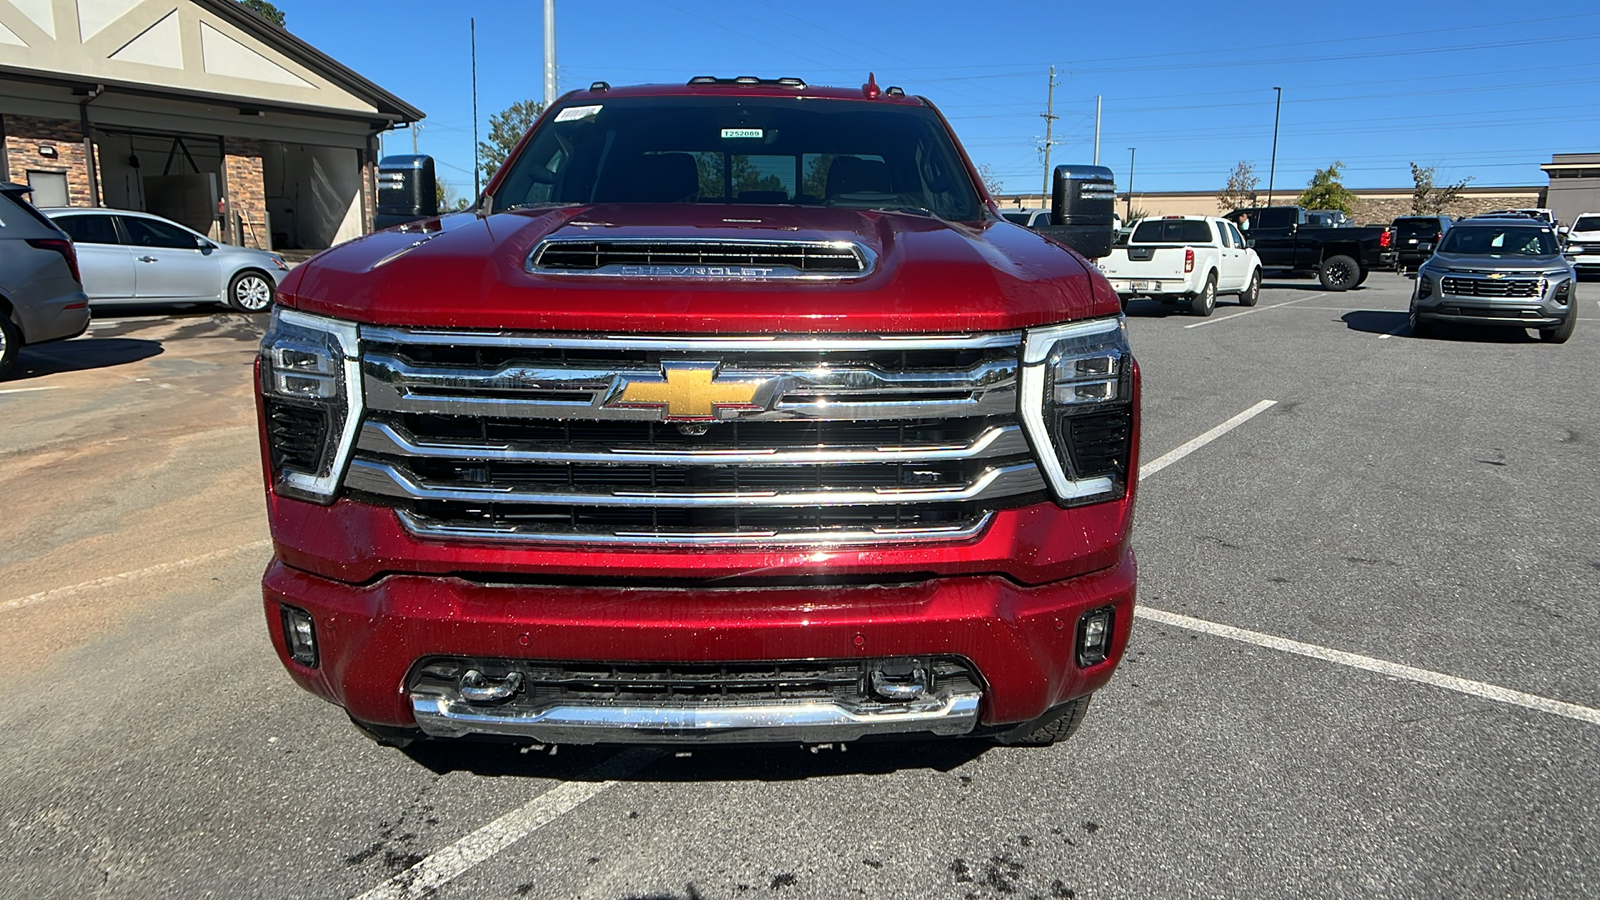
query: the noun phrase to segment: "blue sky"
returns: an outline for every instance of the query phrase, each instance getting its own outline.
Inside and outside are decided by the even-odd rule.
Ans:
[[[990,165],[1009,191],[1040,190],[1048,68],[1057,66],[1054,164],[1092,160],[1095,95],[1103,95],[1101,158],[1126,188],[1130,147],[1135,147],[1134,190],[1218,190],[1236,161],[1252,161],[1266,188],[1273,133],[1274,85],[1284,88],[1275,183],[1279,191],[1303,188],[1313,169],[1341,159],[1350,187],[1409,187],[1409,161],[1437,167],[1441,182],[1471,177],[1476,185],[1542,185],[1551,152],[1600,152],[1600,11],[1592,3],[1523,5],[1466,0],[1334,5],[1246,0],[1220,4],[1149,2],[1130,4],[896,2],[802,5],[761,0],[557,1],[558,59],[562,92],[603,79],[615,84],[685,81],[694,74],[799,76],[814,84],[859,85],[872,70],[880,82],[926,96],[943,110],[976,163]],[[468,20],[477,17],[480,124],[514,101],[542,96],[542,2],[438,2],[407,0],[275,0],[295,33],[428,113],[419,135],[419,149],[436,157],[441,175],[464,195],[472,188],[472,116]],[[385,152],[410,152],[410,134],[391,134]]]

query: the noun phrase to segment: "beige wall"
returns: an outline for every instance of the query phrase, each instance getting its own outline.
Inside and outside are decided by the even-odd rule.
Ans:
[[[1543,206],[1546,189],[1538,186],[1468,188],[1444,213],[1458,218],[1498,209]],[[1215,192],[1134,192],[1131,204],[1135,213],[1141,210],[1152,216],[1169,215],[1222,215]],[[1360,223],[1391,221],[1398,216],[1411,214],[1412,195],[1411,188],[1354,190],[1357,199],[1353,218]],[[1002,208],[1048,208],[1049,200],[1037,194],[1007,195],[996,200]],[[1272,201],[1277,205],[1293,205],[1298,195],[1298,190],[1275,194]],[[1120,195],[1116,208],[1118,215],[1122,215],[1128,206],[1125,195]],[[1266,205],[1267,195],[1263,190],[1258,197],[1260,205]]]

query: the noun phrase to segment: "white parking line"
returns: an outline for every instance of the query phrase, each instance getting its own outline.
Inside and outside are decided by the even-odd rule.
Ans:
[[[1140,479],[1147,478],[1196,451],[1276,404],[1276,400],[1267,399],[1261,401],[1248,409],[1139,468]]]
[[[49,600],[58,599],[96,588],[190,567],[225,556],[247,550],[263,548],[270,545],[270,541],[262,540],[211,552],[187,559],[150,566],[142,569],[125,572],[73,585],[48,590],[0,603],[0,612],[13,610]]]
[[[1600,726],[1600,710],[1450,675],[1253,631],[1138,605],[1135,609],[1135,617],[1279,651],[1294,654],[1436,687],[1500,703],[1512,705]]]
[[[1410,328],[1410,324],[1409,319],[1388,333],[1380,335],[1378,339],[1388,339],[1398,335],[1406,331]]]
[[[1211,318],[1195,323],[1182,326],[1186,330],[1220,323],[1228,321],[1258,312],[1304,302],[1313,299],[1316,295],[1312,295],[1295,300],[1292,300],[1266,306],[1258,306],[1232,315],[1216,318]]]
[[[525,804],[427,856],[382,884],[358,896],[355,900],[397,900],[422,897],[433,893],[448,882],[521,840],[575,808],[618,784],[618,779],[624,778],[663,756],[663,752],[634,749],[622,752],[589,771],[585,780],[565,782],[536,797]]]
[[[58,389],[62,386],[57,385],[55,386],[46,386],[6,389],[0,390],[0,394],[11,394],[35,392]]]

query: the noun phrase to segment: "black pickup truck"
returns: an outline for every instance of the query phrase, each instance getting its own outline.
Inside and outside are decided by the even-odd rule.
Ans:
[[[1308,210],[1290,205],[1235,210],[1226,217],[1238,224],[1249,245],[1256,250],[1264,268],[1316,273],[1325,290],[1343,291],[1361,284],[1374,268],[1393,268],[1396,260],[1392,231],[1388,226],[1321,226],[1308,224]]]

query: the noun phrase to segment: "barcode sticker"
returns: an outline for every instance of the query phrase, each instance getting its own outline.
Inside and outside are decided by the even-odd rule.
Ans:
[[[589,105],[585,106],[569,107],[559,112],[555,118],[555,122],[563,122],[579,120],[595,116],[603,109],[602,105]]]

